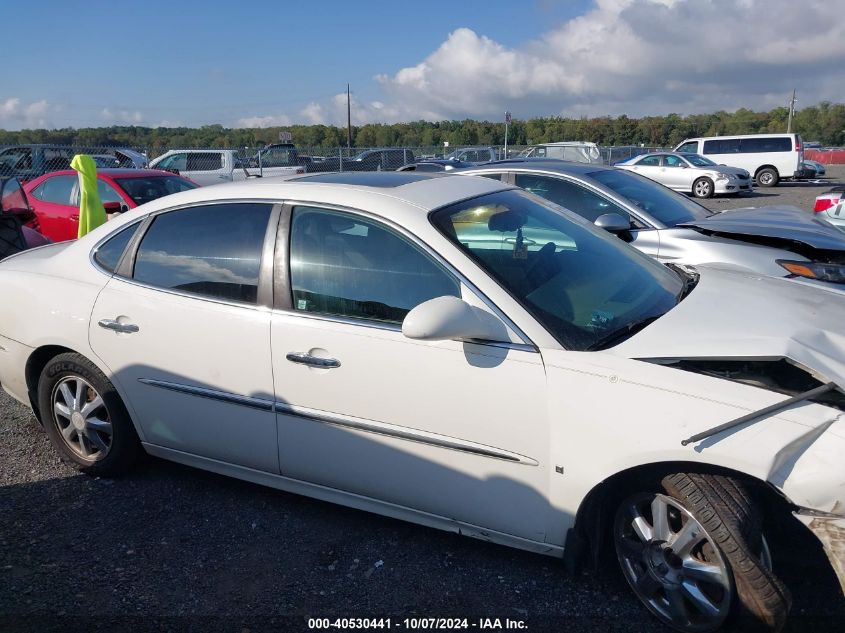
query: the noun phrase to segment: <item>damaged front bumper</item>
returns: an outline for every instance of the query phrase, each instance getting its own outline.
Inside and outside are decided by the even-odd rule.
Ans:
[[[819,539],[838,579],[842,590],[845,595],[845,517],[829,516],[820,516],[815,513],[798,511],[793,514]]]

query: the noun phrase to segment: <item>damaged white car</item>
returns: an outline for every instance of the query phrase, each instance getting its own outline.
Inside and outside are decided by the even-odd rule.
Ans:
[[[534,195],[486,178],[377,172],[310,175],[272,183],[266,179],[183,192],[136,208],[79,240],[17,254],[0,263],[0,385],[33,409],[61,456],[87,473],[106,475],[126,470],[144,453],[259,483],[576,562],[612,542],[623,574],[644,605],[666,624],[687,632],[716,630],[735,610],[751,614],[773,630],[784,624],[791,601],[766,542],[767,521],[801,521],[820,539],[841,582],[845,549],[845,322],[845,296],[789,281],[721,270],[668,268],[580,218]]]

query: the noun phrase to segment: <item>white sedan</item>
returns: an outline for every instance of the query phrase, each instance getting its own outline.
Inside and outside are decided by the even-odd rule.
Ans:
[[[662,266],[606,232],[539,197],[487,178],[375,172],[312,175],[274,182],[266,179],[187,191],[142,205],[79,240],[30,250],[0,262],[0,382],[7,392],[33,409],[62,458],[91,474],[108,475],[129,469],[144,452],[211,471],[576,562],[602,552],[607,535],[630,587],[653,614],[678,630],[714,631],[738,603],[772,629],[784,624],[790,602],[767,544],[762,518],[803,522],[822,542],[841,580],[845,534],[845,397],[845,325],[829,316],[845,311],[845,297],[785,281],[701,267],[697,272]]]
[[[662,152],[641,155],[616,164],[617,167],[635,172],[654,180],[674,190],[692,194],[699,198],[709,198],[715,195],[734,194],[752,191],[752,180],[748,171],[742,168],[720,165],[701,155],[692,153]]]

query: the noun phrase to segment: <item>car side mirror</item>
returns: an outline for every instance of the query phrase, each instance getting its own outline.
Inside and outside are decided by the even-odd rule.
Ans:
[[[503,322],[491,314],[479,308],[474,307],[454,296],[441,296],[418,305],[407,314],[402,324],[402,334],[408,338],[420,340],[461,340],[474,339],[496,341],[508,341],[507,330]]]
[[[128,211],[128,206],[117,201],[110,201],[102,204],[107,214],[118,213],[122,213]]]
[[[682,168],[690,168],[688,167],[690,166],[685,163],[679,163],[679,166]]]
[[[618,213],[609,213],[599,216],[593,223],[598,227],[613,233],[619,233],[625,231],[630,230],[631,226],[630,221],[626,219]]]

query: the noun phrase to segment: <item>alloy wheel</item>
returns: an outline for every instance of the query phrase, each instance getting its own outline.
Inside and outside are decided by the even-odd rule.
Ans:
[[[107,408],[102,398],[90,383],[78,376],[68,376],[59,381],[55,386],[51,394],[52,417],[63,441],[77,456],[86,461],[95,462],[105,458],[111,448],[113,431]]]
[[[728,615],[735,590],[730,567],[713,540],[696,518],[674,498],[661,494],[641,494],[628,498],[618,510],[614,526],[614,539],[618,558],[627,581],[645,606],[666,623],[679,630],[691,632],[712,631],[719,627]]]

